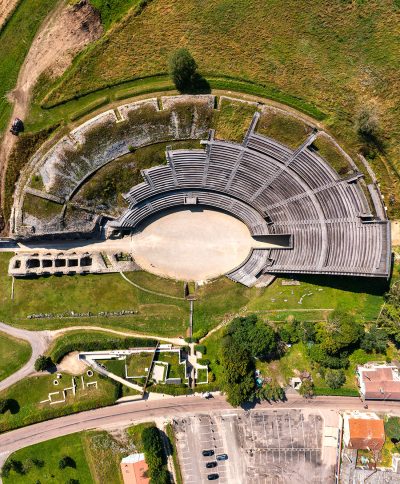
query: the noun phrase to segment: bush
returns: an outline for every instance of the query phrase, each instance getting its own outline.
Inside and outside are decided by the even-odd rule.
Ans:
[[[8,399],[4,399],[0,400],[0,414],[4,414],[8,409]]]
[[[200,365],[205,365],[209,366],[211,362],[210,361],[209,359],[205,358],[199,358],[198,360],[197,358],[197,363],[202,364]]]
[[[194,349],[196,349],[194,350],[200,352],[204,355],[205,355],[207,350],[205,345],[202,345],[198,344],[200,345],[195,345]]]
[[[335,369],[328,369],[325,374],[325,381],[328,386],[332,389],[337,389],[341,387],[342,387],[346,380],[346,378],[343,370],[341,369],[333,370]]]
[[[36,371],[46,371],[50,369],[54,365],[51,358],[48,356],[40,355],[35,362],[34,367]]]
[[[349,388],[340,388],[336,389],[326,388],[315,387],[314,390],[314,394],[317,396],[340,396],[355,397],[359,397],[359,392],[356,390]]]
[[[314,385],[312,381],[308,379],[303,379],[301,385],[299,389],[299,393],[305,398],[312,398],[315,394],[314,389]]]
[[[389,417],[387,421],[386,421],[384,425],[386,434],[392,441],[396,442],[400,441],[400,418],[398,417]]]
[[[74,459],[73,459],[69,456],[64,456],[60,459],[59,464],[59,469],[64,469],[67,467],[76,468],[76,463]]]

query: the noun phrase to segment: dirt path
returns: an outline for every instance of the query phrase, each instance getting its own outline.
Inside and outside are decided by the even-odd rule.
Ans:
[[[73,7],[61,1],[54,11],[47,17],[33,41],[29,51],[20,71],[15,89],[7,96],[14,105],[11,119],[18,117],[24,120],[28,112],[32,89],[40,76],[44,73],[54,79],[60,76],[71,63],[74,56],[90,42],[100,37],[103,31],[99,16],[87,2],[83,1]],[[7,130],[4,135],[0,147],[1,200],[3,206],[5,174],[9,156],[15,144],[17,138]],[[0,5],[6,4],[9,0],[0,0]]]
[[[0,0],[0,27],[1,27],[10,14],[14,9],[19,0]]]

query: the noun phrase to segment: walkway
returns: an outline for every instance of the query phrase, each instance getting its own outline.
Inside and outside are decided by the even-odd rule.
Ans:
[[[122,336],[142,338],[152,338],[175,345],[181,346],[185,344],[184,338],[170,338],[127,331],[120,331],[94,326],[74,326],[55,330],[35,331],[31,331],[13,327],[4,323],[0,323],[0,331],[10,335],[27,341],[31,344],[32,350],[32,354],[30,359],[24,366],[4,380],[0,381],[0,391],[5,389],[16,383],[26,377],[35,372],[34,367],[34,363],[39,356],[46,353],[49,348],[51,343],[57,338],[70,331],[75,331],[79,330],[86,331],[99,331],[107,333],[116,334]]]

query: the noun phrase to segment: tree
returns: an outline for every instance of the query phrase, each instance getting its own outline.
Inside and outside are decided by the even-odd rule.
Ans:
[[[42,355],[40,355],[36,360],[34,366],[36,371],[46,371],[53,366],[53,363],[50,357]]]
[[[377,114],[375,108],[371,106],[365,105],[358,111],[356,119],[355,124],[357,132],[361,137],[368,141],[370,141],[378,137],[379,129],[379,123]]]
[[[76,463],[74,459],[73,459],[69,456],[64,456],[60,459],[59,464],[59,469],[64,469],[67,467],[76,468]]]
[[[248,351],[240,345],[229,335],[226,335],[221,342],[220,361],[223,368],[221,376],[221,385],[227,396],[227,401],[234,406],[238,406],[252,398],[255,390],[254,363]]]
[[[329,388],[336,389],[342,387],[346,380],[346,378],[343,370],[341,369],[328,369],[325,374],[325,381]]]
[[[4,399],[0,400],[0,414],[4,414],[8,409],[8,399]]]
[[[190,53],[186,48],[181,48],[172,53],[169,62],[169,69],[170,75],[177,89],[181,92],[189,91],[193,86],[194,81],[197,68],[197,65],[194,59]]]
[[[326,325],[320,327],[318,333],[317,338],[322,348],[330,355],[334,356],[344,351],[342,350],[350,350],[356,347],[364,333],[363,327],[354,321],[351,315],[341,311],[336,310],[329,316]]]
[[[226,334],[230,335],[237,345],[250,352],[251,356],[261,358],[265,358],[274,353],[277,348],[276,335],[272,328],[268,324],[258,321],[257,316],[253,314],[246,317],[239,317],[234,319],[229,325],[226,331]]]
[[[305,398],[312,398],[314,395],[314,385],[312,381],[308,379],[303,379],[301,385],[299,389],[299,393]]]
[[[361,342],[360,347],[368,353],[375,351],[381,353],[385,353],[387,345],[388,339],[387,333],[384,329],[380,329],[375,325],[367,332],[365,332]]]
[[[385,424],[384,423],[385,431],[386,435],[392,440],[396,442],[400,441],[400,418],[398,417],[389,417]]]

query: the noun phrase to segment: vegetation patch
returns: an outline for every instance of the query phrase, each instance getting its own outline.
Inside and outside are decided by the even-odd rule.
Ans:
[[[20,69],[34,37],[40,25],[46,16],[56,4],[56,0],[21,0],[18,5],[0,33],[0,133],[6,128],[12,109],[11,105],[7,100],[7,93],[12,90],[15,86]]]
[[[96,172],[82,187],[73,198],[77,201],[92,206],[99,206],[111,209],[115,207],[122,208],[127,207],[127,203],[123,198],[123,194],[128,192],[133,187],[143,181],[141,170],[166,163],[165,150],[168,144],[174,149],[200,148],[199,141],[191,141],[175,142],[154,144],[147,147],[140,148],[111,162]]]
[[[155,339],[127,337],[109,333],[97,331],[84,332],[80,331],[70,331],[57,338],[48,351],[48,353],[54,362],[59,363],[64,356],[69,353],[75,351],[93,351],[104,350],[127,349],[134,347],[140,347],[155,346],[157,342]]]
[[[0,332],[0,381],[3,380],[23,366],[29,359],[32,352],[31,347],[28,342],[13,337],[5,333]]]
[[[237,101],[233,101],[226,99],[222,99],[219,112],[215,113],[213,122],[213,126],[215,130],[215,138],[238,142],[242,142],[245,135],[249,127],[254,114],[257,110],[256,106],[243,102]]]
[[[76,433],[43,442],[32,446],[26,447],[13,453],[7,460],[2,471],[2,479],[5,484],[28,484],[42,482],[65,482],[69,483],[76,482],[91,484],[95,482],[91,474],[86,458],[84,437],[84,433]],[[74,465],[70,465],[60,468],[60,462],[67,456]]]
[[[53,385],[54,375],[49,375],[30,377],[23,380],[0,392],[0,400],[10,400],[9,410],[4,414],[0,416],[0,433],[16,428],[81,411],[113,404],[119,396],[119,389],[112,381],[98,375],[91,378],[84,376],[84,382],[97,381],[97,389],[93,386],[83,388],[80,377],[74,378],[77,385],[76,396],[72,395],[72,389],[67,392],[66,401],[58,404],[40,403],[48,398],[48,394],[72,386],[72,377],[64,373],[57,386]],[[62,391],[59,399],[62,400]]]
[[[3,216],[4,220],[8,220],[10,216],[15,186],[23,169],[33,155],[49,136],[58,126],[58,125],[43,130],[36,133],[24,134],[20,134],[16,145],[9,158],[5,178],[5,190]]]
[[[325,159],[338,173],[338,174],[343,176],[351,172],[352,168],[349,162],[345,156],[338,150],[334,143],[324,136],[318,136],[314,142],[313,142],[312,146],[316,148],[318,155]]]
[[[52,219],[57,216],[61,215],[62,205],[61,205],[50,200],[46,199],[28,193],[24,195],[23,211],[26,213],[40,219],[48,220]]]
[[[311,133],[312,129],[310,126],[297,118],[293,116],[287,115],[282,112],[269,109],[264,109],[257,124],[256,131],[263,135],[274,139],[294,149],[300,146],[307,136]]]

